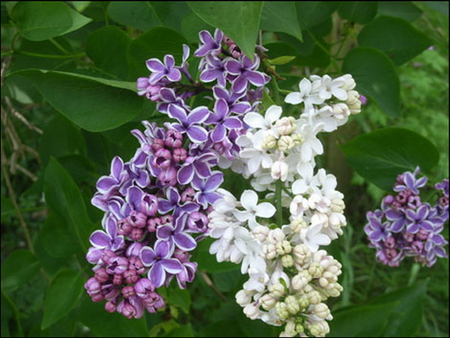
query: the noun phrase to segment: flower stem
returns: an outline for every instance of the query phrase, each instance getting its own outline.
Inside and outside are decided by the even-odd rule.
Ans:
[[[282,204],[282,181],[280,180],[279,179],[276,183],[276,211],[276,219],[277,225],[281,227],[281,226],[283,223]]]
[[[408,281],[407,286],[409,286],[413,285],[415,281],[420,270],[420,264],[418,263],[414,263],[411,268],[410,277]]]

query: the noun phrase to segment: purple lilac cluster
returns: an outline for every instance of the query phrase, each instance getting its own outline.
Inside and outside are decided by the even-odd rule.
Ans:
[[[444,248],[448,242],[441,233],[449,217],[449,180],[445,179],[434,186],[439,197],[433,205],[422,201],[419,189],[424,187],[429,179],[425,176],[418,178],[419,167],[413,172],[406,172],[399,175],[393,189],[396,194],[387,196],[382,200],[381,209],[366,213],[368,222],[364,228],[370,242],[369,246],[377,249],[376,259],[386,265],[397,267],[405,257],[411,256],[418,262],[429,267],[435,264],[438,257],[448,257]]]
[[[132,134],[138,139],[140,146],[131,160],[125,163],[118,155],[112,161],[110,174],[99,179],[97,183],[97,191],[92,199],[92,204],[105,212],[102,222],[102,230],[95,230],[90,237],[91,246],[85,258],[93,265],[94,276],[85,283],[85,287],[94,302],[106,301],[105,308],[108,312],[118,312],[129,318],[140,318],[146,311],[153,313],[165,306],[165,301],[156,291],[159,287],[166,286],[175,278],[180,288],[186,288],[186,283],[193,281],[198,264],[191,261],[191,253],[201,239],[208,235],[208,215],[212,210],[212,204],[221,197],[216,191],[223,181],[223,173],[215,169],[221,157],[230,161],[240,149],[234,140],[248,128],[243,122],[244,115],[259,103],[263,86],[271,79],[257,70],[260,61],[256,53],[253,61],[241,53],[238,47],[220,31],[216,30],[213,37],[208,31],[199,32],[201,43],[194,55],[200,58],[200,82],[195,82],[188,69],[189,46],[184,46],[181,66],[176,66],[173,55],[165,55],[163,62],[154,58],[147,60],[147,67],[151,72],[150,76],[137,79],[138,94],[157,102],[157,109],[173,119],[162,127],[144,120],[145,131],[133,130]],[[190,107],[185,100],[200,93],[209,98],[211,109],[206,106]]]

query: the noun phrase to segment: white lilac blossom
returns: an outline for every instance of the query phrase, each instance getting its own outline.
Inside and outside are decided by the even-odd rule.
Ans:
[[[208,226],[212,205],[223,197],[217,192],[223,180],[223,173],[216,169],[219,163],[233,160],[240,150],[236,140],[248,128],[243,122],[245,113],[257,106],[262,98],[261,88],[269,81],[269,77],[258,70],[260,57],[256,54],[253,62],[241,53],[233,41],[217,29],[213,37],[207,30],[199,33],[201,44],[193,55],[200,58],[200,82],[195,82],[189,71],[189,46],[183,45],[182,65],[177,66],[174,57],[169,54],[164,56],[163,62],[155,58],[148,59],[146,63],[151,75],[137,79],[138,95],[144,96],[157,103],[157,110],[172,119],[162,127],[144,120],[145,131],[133,130],[132,134],[137,138],[140,144],[131,160],[125,163],[118,155],[112,159],[110,174],[101,177],[97,183],[97,191],[92,199],[92,204],[104,212],[101,230],[94,231],[90,238],[91,246],[85,258],[93,265],[94,276],[86,282],[85,287],[94,302],[106,300],[105,309],[109,312],[118,312],[129,318],[140,318],[146,310],[152,313],[165,306],[165,301],[157,292],[158,287],[167,286],[175,278],[180,288],[186,288],[188,282],[193,282],[198,264],[191,261],[191,253],[210,230]],[[209,108],[205,106],[190,107],[185,100],[195,95],[204,95],[203,100],[210,100]],[[258,246],[249,247],[255,251],[252,257],[246,250],[245,265],[264,264],[264,260],[258,256]],[[247,210],[249,220],[268,212],[259,208]],[[244,257],[237,250],[223,259],[238,261]],[[246,233],[237,231],[240,239],[235,242],[242,249],[246,240]]]
[[[272,105],[263,113],[258,109],[249,110],[242,120],[249,128],[235,140],[240,149],[230,169],[249,179],[254,190],[245,190],[239,200],[223,188],[217,191],[223,196],[213,204],[213,210],[208,216],[211,237],[217,240],[210,246],[210,253],[216,255],[219,262],[228,261],[241,264],[241,272],[248,275],[248,280],[236,295],[236,300],[249,318],[262,320],[271,325],[286,325],[280,336],[324,336],[330,331],[327,321],[333,318],[325,302],[328,297],[338,297],[343,290],[337,279],[341,272],[341,265],[322,248],[342,235],[345,224],[343,194],[336,190],[337,182],[335,177],[322,169],[316,169],[315,157],[323,153],[323,146],[317,135],[321,132],[331,132],[348,120],[349,115],[359,113],[360,104],[353,79],[349,74],[336,78],[314,76],[302,80],[299,85],[300,92],[293,92],[286,96],[286,103],[300,105],[297,116],[283,116],[283,106]]]
[[[375,248],[377,260],[388,266],[398,267],[406,257],[413,257],[415,261],[430,267],[434,265],[438,258],[448,258],[444,247],[449,243],[443,237],[442,232],[449,217],[448,210],[448,178],[435,185],[438,196],[437,200],[432,204],[422,201],[419,189],[425,187],[429,178],[425,176],[418,178],[420,170],[418,166],[414,172],[407,171],[398,176],[393,188],[395,194],[384,197],[381,204],[381,208],[367,213],[368,222],[364,228],[369,240],[369,246]]]

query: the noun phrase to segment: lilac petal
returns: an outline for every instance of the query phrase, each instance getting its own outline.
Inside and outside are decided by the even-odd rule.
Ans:
[[[153,72],[149,77],[149,83],[154,84],[158,82],[159,80],[163,78],[165,74],[161,72]]]
[[[159,199],[161,200],[158,200],[158,212],[162,214],[165,214],[170,211],[173,210],[174,206],[175,205],[171,202],[166,200]]]
[[[223,198],[222,195],[219,194],[214,192],[210,192],[206,194],[205,193],[204,197],[207,202],[211,205],[212,205],[218,200],[222,198]]]
[[[197,211],[199,210],[199,206],[196,203],[192,202],[187,202],[180,208],[185,212],[190,212]]]
[[[158,261],[160,262],[154,264],[154,265],[150,270],[148,274],[148,277],[156,288],[161,287],[164,283],[166,278],[166,274],[163,268],[161,261]]]
[[[176,101],[176,96],[174,91],[172,88],[168,88],[164,87],[159,91],[159,96],[165,101],[169,102],[173,102]]]
[[[235,79],[232,85],[233,90],[239,93],[244,91],[245,90],[247,86],[247,81],[248,83],[246,76],[242,75]]]
[[[117,235],[117,226],[116,222],[113,217],[108,217],[105,222],[107,224],[104,227],[107,233],[112,238],[116,237]]]
[[[201,160],[203,161],[197,160],[195,163],[195,168],[197,173],[201,178],[205,178],[209,176],[211,173],[210,166],[209,166],[205,163],[203,159]]]
[[[175,274],[180,272],[183,270],[182,265],[177,259],[162,259],[161,262],[163,266],[164,270],[172,274]]]
[[[242,66],[238,61],[231,59],[225,63],[225,67],[229,73],[234,74],[232,75],[237,75],[241,74],[242,68]]]
[[[215,96],[216,100],[221,99],[229,100],[229,95],[228,91],[224,88],[220,86],[217,85],[213,87],[214,98]]]
[[[401,212],[391,209],[386,211],[386,217],[387,219],[392,221],[393,220],[403,219],[404,218],[404,214]]]
[[[177,82],[181,80],[182,78],[181,72],[178,69],[174,68],[175,69],[171,69],[171,71],[167,74],[167,78],[172,82]]]
[[[108,176],[102,176],[97,182],[96,186],[98,191],[102,193],[105,193],[109,191],[113,186],[117,185],[118,182],[114,179],[113,179]]]
[[[184,44],[183,45],[183,54],[182,58],[183,64],[186,62],[189,57],[190,53],[190,49],[188,45]]]
[[[195,51],[194,55],[198,57],[202,57],[206,55],[211,50],[211,46],[206,44],[201,46]]]
[[[205,191],[211,192],[209,191],[215,191],[222,183],[224,179],[223,177],[223,173],[221,172],[214,172],[207,181],[205,185]]]
[[[156,256],[161,258],[166,257],[171,255],[171,251],[170,248],[171,246],[169,242],[157,240],[155,243],[155,252]]]
[[[421,187],[425,186],[426,182],[427,184],[428,179],[429,178],[425,176],[423,177],[422,177],[416,181],[416,187]]]
[[[251,71],[246,73],[247,79],[249,81],[254,85],[259,87],[264,85],[265,83],[265,79],[263,75],[261,73],[253,71]]]
[[[174,241],[179,248],[185,251],[190,251],[196,248],[197,244],[195,240],[190,236],[181,232],[179,233],[174,234]]]
[[[420,228],[424,230],[431,231],[435,230],[434,229],[433,223],[432,222],[427,220],[422,220],[424,221],[420,222]]]
[[[256,55],[254,58],[254,62],[249,58],[247,56],[244,56],[243,60],[242,58],[242,64],[245,69],[257,69],[259,66],[259,59]]]
[[[187,120],[189,124],[197,123],[201,123],[203,122],[209,117],[210,113],[209,109],[206,107],[200,106],[202,107],[198,107],[191,111],[187,117]]]
[[[124,166],[124,164],[122,160],[119,156],[115,156],[112,161],[111,166],[111,174],[117,179],[119,179],[123,170]]]
[[[397,219],[399,220],[394,221],[391,226],[391,231],[397,233],[403,230],[405,223],[406,222],[402,219]]]
[[[174,57],[172,55],[168,54],[164,56],[164,62],[166,66],[167,69],[172,69],[174,67],[175,63]]]
[[[229,117],[224,121],[223,125],[229,129],[233,129],[242,128],[242,122],[239,118],[235,117]]]
[[[218,69],[207,69],[203,71],[202,72],[200,76],[200,80],[207,83],[211,82],[215,80],[222,75],[222,71],[221,71]]]
[[[246,102],[241,102],[234,104],[231,108],[230,106],[230,111],[233,112],[237,113],[242,114],[248,111],[251,107],[250,103]]]
[[[432,239],[433,242],[437,245],[441,245],[445,243],[445,240],[443,236],[438,234],[434,235],[433,235],[431,239]]]
[[[222,124],[218,124],[214,129],[211,134],[211,138],[214,143],[220,142],[225,138],[226,134],[226,129]]]
[[[199,32],[199,37],[202,43],[206,44],[210,44],[214,43],[214,41],[211,35],[208,31],[204,30],[203,30]]]
[[[191,182],[194,176],[194,169],[193,165],[187,165],[178,170],[177,177],[178,182],[183,185],[188,183]]]
[[[447,256],[446,251],[445,252],[444,248],[440,247],[435,247],[434,250],[434,254],[435,252],[436,256],[443,258]]]
[[[187,115],[186,111],[182,108],[176,105],[172,104],[169,105],[168,113],[171,118],[174,118],[178,120],[182,123],[186,122],[187,120]]]
[[[224,99],[220,99],[216,101],[214,108],[214,110],[218,117],[221,119],[225,118],[228,114],[229,108],[227,103]]]
[[[90,239],[89,238],[91,244],[97,248],[107,248],[111,242],[111,238],[104,232],[100,230],[96,230],[91,234]]]
[[[407,231],[414,234],[418,232],[419,231],[419,227],[418,223],[413,222],[413,223],[408,224],[407,227]]]
[[[135,186],[133,186],[128,189],[128,193],[126,197],[127,202],[132,204],[134,208],[134,210],[139,210],[139,208],[142,198],[143,193],[141,189]]]
[[[188,137],[190,138],[192,142],[197,143],[201,143],[206,141],[208,137],[208,133],[207,132],[204,128],[197,126],[190,126],[187,130]]]
[[[148,69],[153,72],[163,72],[166,70],[166,66],[159,60],[155,58],[152,58],[148,60],[147,59],[146,64]]]
[[[150,266],[154,263],[156,259],[156,255],[154,251],[149,247],[146,246],[142,248],[140,253],[140,257],[142,261],[145,266]]]
[[[429,212],[429,208],[426,204],[422,204],[417,210],[417,219],[423,219],[427,218]]]
[[[167,225],[162,225],[164,226],[159,226],[157,229],[157,237],[160,239],[168,240],[172,237],[173,229],[172,227]]]

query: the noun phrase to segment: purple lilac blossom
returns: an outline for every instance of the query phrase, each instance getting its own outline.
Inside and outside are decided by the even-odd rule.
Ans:
[[[376,258],[384,264],[395,267],[399,266],[403,259],[410,256],[420,263],[429,267],[435,264],[438,257],[448,257],[444,248],[448,243],[441,233],[444,229],[444,225],[448,220],[448,178],[434,186],[442,194],[433,205],[421,201],[419,189],[424,187],[428,180],[425,176],[420,178],[416,177],[420,171],[418,167],[414,172],[406,172],[398,176],[393,189],[398,194],[394,195],[387,195],[382,201],[381,210],[370,211],[366,214],[368,222],[364,228],[369,240],[369,246],[377,249]]]
[[[220,30],[216,30],[213,37],[208,31],[199,32],[201,43],[193,56],[201,58],[199,65],[200,81],[196,82],[190,74],[188,61],[190,54],[189,46],[183,45],[182,65],[176,66],[174,57],[168,53],[162,62],[155,58],[148,59],[146,63],[151,75],[137,79],[138,94],[156,102],[158,111],[174,120],[165,123],[164,128],[144,120],[145,131],[135,130],[130,131],[141,144],[130,161],[125,162],[118,156],[113,158],[109,175],[102,176],[97,183],[97,190],[92,199],[92,204],[104,212],[101,229],[92,233],[86,258],[93,266],[94,275],[84,284],[87,292],[95,302],[105,301],[105,311],[118,312],[129,318],[140,318],[146,310],[152,314],[165,306],[165,301],[156,291],[160,286],[167,285],[175,278],[180,288],[184,288],[195,279],[197,263],[190,261],[192,252],[196,247],[198,242],[208,235],[208,215],[212,210],[212,204],[221,197],[216,192],[223,181],[223,173],[214,170],[222,155],[231,160],[241,150],[236,142],[237,137],[245,133],[247,127],[243,122],[243,115],[260,104],[264,86],[270,78],[257,70],[260,61],[257,54],[253,62],[244,55],[232,40],[224,36]],[[212,112],[205,106],[191,108],[186,102],[193,95],[201,95],[214,107]]]

